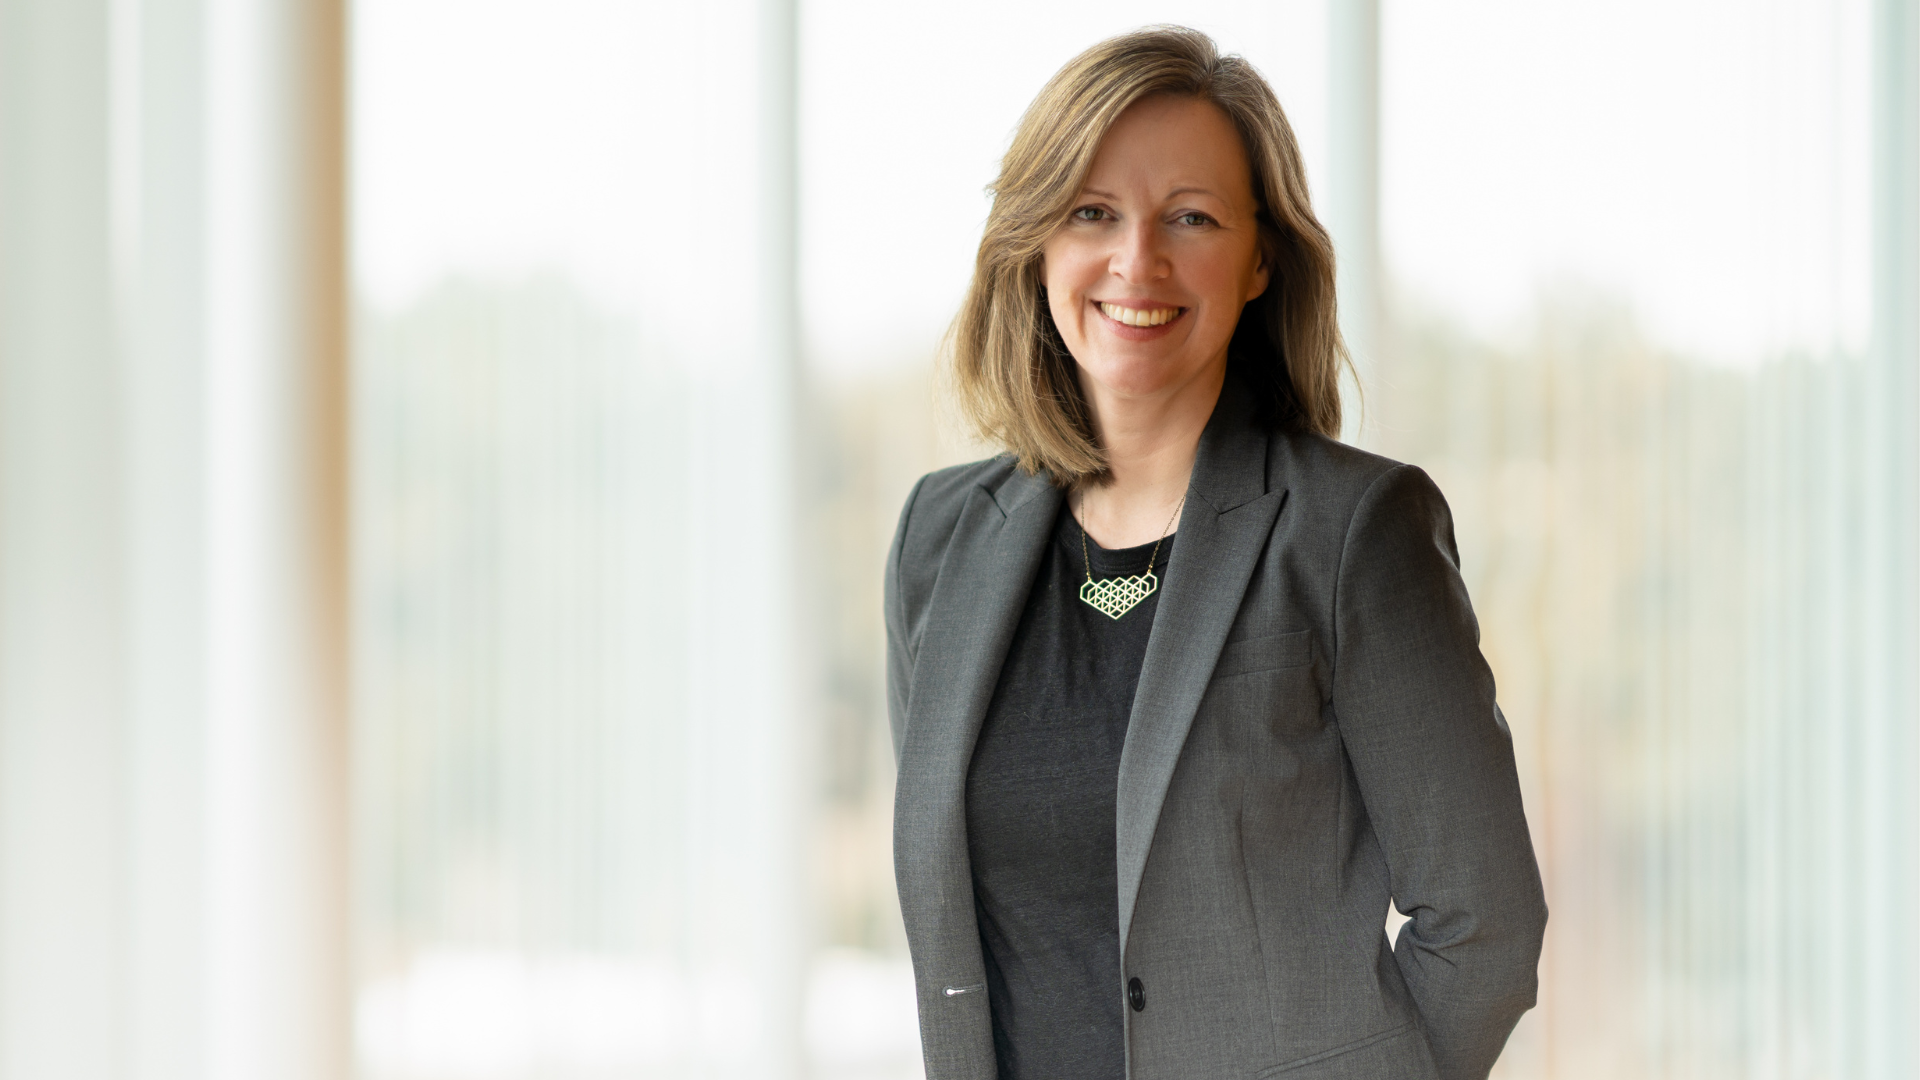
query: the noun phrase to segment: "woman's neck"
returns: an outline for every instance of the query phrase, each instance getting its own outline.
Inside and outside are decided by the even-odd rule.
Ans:
[[[1087,388],[1095,426],[1107,454],[1110,480],[1103,485],[1083,484],[1076,490],[1074,511],[1090,537],[1105,548],[1125,548],[1153,542],[1172,526],[1169,520],[1185,495],[1201,435],[1219,397],[1225,375],[1223,363],[1164,396],[1122,398],[1096,386]]]

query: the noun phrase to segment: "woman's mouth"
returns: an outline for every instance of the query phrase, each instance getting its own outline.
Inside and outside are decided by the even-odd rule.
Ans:
[[[1181,315],[1186,309],[1178,307],[1131,307],[1109,302],[1098,302],[1099,309],[1109,318],[1123,325],[1140,328],[1158,327],[1170,322]]]

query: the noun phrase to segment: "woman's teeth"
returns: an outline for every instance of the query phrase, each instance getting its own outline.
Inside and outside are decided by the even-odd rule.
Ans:
[[[1135,327],[1151,327],[1165,324],[1179,315],[1182,309],[1178,308],[1167,308],[1144,310],[1127,308],[1102,301],[1099,305],[1104,314],[1118,322]]]

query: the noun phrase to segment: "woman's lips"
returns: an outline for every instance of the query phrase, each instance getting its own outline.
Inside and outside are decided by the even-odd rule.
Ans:
[[[1189,308],[1138,301],[1093,301],[1095,306],[1108,330],[1124,340],[1145,341],[1165,335],[1185,316]]]

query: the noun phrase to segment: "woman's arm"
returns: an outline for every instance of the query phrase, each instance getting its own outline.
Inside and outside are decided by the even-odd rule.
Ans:
[[[1478,648],[1478,629],[1459,570],[1450,514],[1438,487],[1418,468],[1400,465],[1377,478],[1362,497],[1349,526],[1339,569],[1335,606],[1334,710],[1370,821],[1388,862],[1395,905],[1412,919],[1401,930],[1395,957],[1416,1001],[1441,1077],[1451,1080],[1486,1077],[1519,1016],[1534,1004],[1546,911],[1538,869],[1523,813],[1510,734],[1496,705],[1492,674]]]

